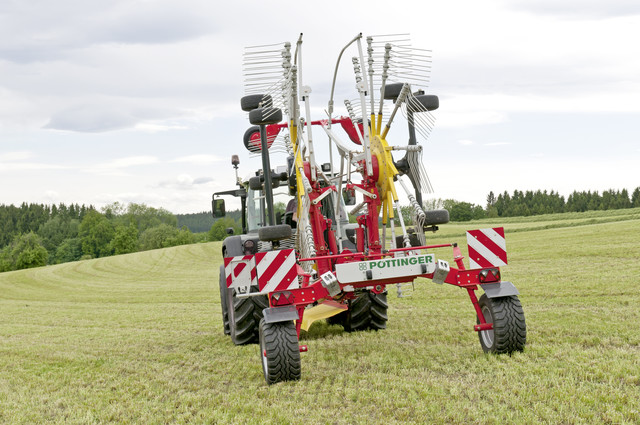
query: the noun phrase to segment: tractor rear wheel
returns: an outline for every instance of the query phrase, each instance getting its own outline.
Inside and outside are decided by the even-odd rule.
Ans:
[[[479,305],[487,323],[493,323],[493,329],[478,332],[480,343],[485,353],[504,354],[510,354],[516,351],[523,351],[526,341],[526,326],[524,313],[520,302],[517,296],[489,298],[484,293],[479,300]]]
[[[229,289],[227,292],[229,324],[231,339],[235,345],[243,345],[258,342],[258,331],[259,323],[263,316],[263,310],[268,307],[268,299],[266,295],[261,295],[243,298],[237,297],[235,289]]]
[[[276,323],[267,323],[262,319],[259,325],[259,333],[260,357],[265,379],[269,385],[284,381],[300,380],[301,375],[301,361],[296,328],[293,321],[280,322]]]
[[[369,329],[378,330],[386,329],[386,323],[388,319],[387,312],[388,308],[387,295],[386,291],[379,294],[367,291],[361,294],[356,298],[349,301],[348,310],[344,312],[326,319],[329,324],[340,324],[348,332],[360,331]]]
[[[220,272],[219,283],[221,306],[224,335],[230,335],[229,317],[228,308],[228,298],[227,294],[228,290],[226,285],[226,281],[225,270],[224,265],[220,266]]]

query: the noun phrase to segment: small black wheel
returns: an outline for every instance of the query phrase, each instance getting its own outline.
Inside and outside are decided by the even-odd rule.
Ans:
[[[281,225],[266,226],[258,229],[258,236],[261,241],[277,241],[283,239],[289,238],[292,233],[291,227],[287,224],[279,224]]]
[[[386,329],[386,325],[388,320],[387,309],[388,311],[387,292],[376,294],[368,291],[361,294],[356,298],[349,301],[348,310],[326,319],[329,324],[338,324],[342,325],[345,331],[350,332],[365,330],[369,329],[376,330]]]
[[[440,209],[436,210],[429,210],[425,211],[425,225],[433,225],[444,224],[448,223],[450,218],[449,211],[445,209]]]
[[[228,290],[226,284],[226,278],[224,264],[220,268],[219,286],[220,290],[220,295],[223,325],[224,335],[230,335],[229,318],[228,309],[227,294]]]
[[[439,100],[438,96],[434,95],[429,95],[424,94],[415,96],[415,100],[420,104],[422,108],[418,112],[431,111],[435,110],[439,108]]]
[[[484,293],[479,300],[479,305],[487,323],[493,323],[493,329],[478,332],[480,343],[485,353],[504,354],[510,354],[516,351],[523,351],[526,343],[526,326],[524,313],[518,297],[514,296],[494,298],[488,298]]]
[[[270,95],[254,94],[256,95],[248,95],[241,98],[241,109],[244,111],[249,112],[255,109],[262,107],[268,106],[272,106],[272,99]]]
[[[384,90],[384,99],[389,100],[393,100],[395,103],[395,101],[399,96],[401,92],[404,85],[404,83],[393,83],[389,84],[386,84]]]
[[[249,120],[252,125],[263,125],[276,124],[282,121],[282,112],[280,109],[272,107],[262,107],[257,109],[252,110],[249,114]]]
[[[243,138],[243,143],[246,149],[252,153],[261,151],[261,142],[259,137],[260,130],[259,126],[250,126],[245,132]],[[253,140],[252,141],[252,137],[256,134],[259,136]]]
[[[260,357],[265,379],[269,385],[285,381],[299,380],[301,376],[301,361],[296,328],[293,321],[280,322],[276,323],[267,323],[262,319],[259,325],[259,333]]]
[[[268,299],[266,295],[261,295],[249,297],[238,297],[234,288],[227,291],[228,314],[231,339],[235,345],[243,345],[258,342],[258,332],[259,322],[263,316],[263,310],[268,307]]]

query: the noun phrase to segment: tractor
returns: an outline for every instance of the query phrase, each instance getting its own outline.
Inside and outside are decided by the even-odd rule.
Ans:
[[[301,331],[307,331],[314,321],[322,319],[341,325],[348,332],[368,329],[384,330],[388,320],[387,285],[395,286],[400,296],[401,286],[421,278],[465,288],[477,314],[476,330],[483,352],[501,354],[522,351],[526,343],[526,325],[518,291],[512,283],[501,280],[500,269],[507,261],[503,227],[467,231],[470,268],[465,267],[458,243],[427,245],[425,236],[450,220],[447,210],[425,210],[423,200],[432,190],[422,161],[423,149],[418,136],[426,140],[435,120],[431,112],[439,108],[439,97],[425,93],[430,57],[426,51],[409,47],[405,39],[397,36],[365,37],[359,34],[340,50],[325,119],[311,120],[311,88],[302,83],[302,34],[293,47],[289,44],[247,47],[244,56],[245,94],[240,103],[252,126],[246,132],[242,141],[251,154],[261,156],[262,168],[246,179],[237,178],[238,156],[232,156],[238,189],[213,194],[212,203],[214,218],[225,215],[224,194],[241,198],[243,235],[230,235],[223,242],[219,284],[224,331],[236,345],[258,342],[265,381],[269,384],[301,379],[301,353],[309,348],[299,344]],[[344,51],[355,45],[352,61],[357,98],[344,101],[347,115],[334,115],[334,95],[339,65]],[[408,141],[405,145],[391,145],[386,138],[399,111],[406,117]],[[313,130],[319,128],[329,141],[329,163],[318,163],[319,148]],[[434,249],[452,248],[454,265],[435,256]],[[271,159],[278,152],[286,153],[286,165],[272,170]],[[405,223],[400,203],[402,194],[411,207],[410,223]],[[289,202],[284,213],[276,214],[274,200],[279,195]],[[265,64],[277,64],[275,71]],[[484,289],[479,299],[476,290]]]

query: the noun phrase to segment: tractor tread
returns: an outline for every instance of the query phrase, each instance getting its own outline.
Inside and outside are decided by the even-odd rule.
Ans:
[[[299,380],[301,376],[301,362],[296,329],[292,321],[273,323],[266,323],[263,318],[260,323],[260,352],[261,360],[264,355],[263,350],[266,352],[266,360],[267,366],[264,370],[265,379],[268,384],[272,384],[284,381]]]
[[[386,329],[386,324],[388,320],[387,309],[388,309],[387,294],[386,292],[378,294],[371,292],[365,292],[360,295],[349,303],[349,309],[346,313],[342,323],[345,331],[350,332],[370,329],[375,330],[379,330]]]
[[[493,321],[494,343],[493,347],[482,347],[485,351],[497,354],[510,354],[517,351],[523,351],[526,343],[526,325],[524,313],[522,306],[517,296],[502,297],[489,299],[484,293],[478,302],[482,305],[489,304],[493,317]],[[481,342],[482,344],[482,339],[479,334]]]
[[[263,295],[246,298],[233,297],[233,311],[229,315],[230,324],[232,339],[235,345],[244,345],[258,342],[258,327],[263,315],[263,311],[268,305],[267,297]]]

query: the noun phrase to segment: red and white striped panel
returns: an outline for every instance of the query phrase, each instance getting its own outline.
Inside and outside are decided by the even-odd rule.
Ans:
[[[507,260],[506,245],[504,232],[504,228],[501,227],[497,228],[492,228],[467,231],[467,239],[470,267],[472,268],[497,267],[507,265]]]
[[[257,279],[254,256],[252,255],[246,255],[244,256],[226,257],[224,259],[226,282],[228,288],[247,288],[252,285],[257,285]]]
[[[267,293],[279,290],[295,289],[299,287],[296,265],[295,251],[292,249],[264,252],[255,254],[256,267],[258,278],[259,293]]]

